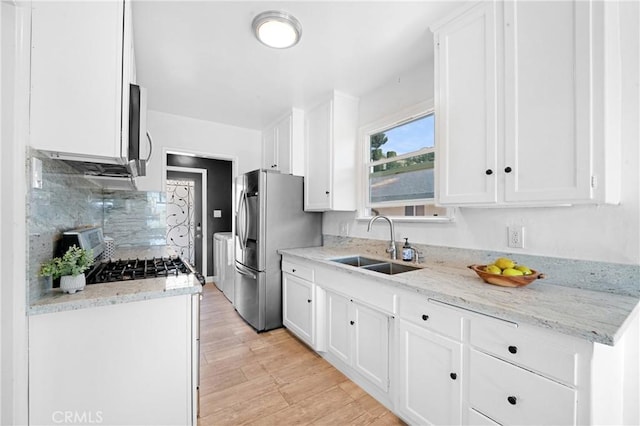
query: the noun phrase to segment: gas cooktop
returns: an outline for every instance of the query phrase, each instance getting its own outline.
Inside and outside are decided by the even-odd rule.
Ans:
[[[150,278],[159,278],[193,273],[202,285],[206,283],[204,277],[185,262],[178,257],[159,257],[161,258],[116,260],[97,263],[86,275],[86,280],[87,284],[93,284],[111,282],[143,279]]]

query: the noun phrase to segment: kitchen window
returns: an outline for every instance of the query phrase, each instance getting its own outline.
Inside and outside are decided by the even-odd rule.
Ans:
[[[436,159],[435,146],[435,117],[432,104],[422,103],[408,110],[365,127],[361,131],[365,154],[363,172],[364,200],[361,216],[370,217],[378,214],[406,220],[451,220],[451,209],[435,206],[435,190],[434,167]]]

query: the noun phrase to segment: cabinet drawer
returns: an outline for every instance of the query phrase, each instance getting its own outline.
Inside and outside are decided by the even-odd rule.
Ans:
[[[472,407],[502,424],[570,425],[575,424],[576,416],[576,391],[563,385],[478,351],[470,349],[469,380],[469,399]]]
[[[306,266],[302,266],[298,264],[283,260],[282,263],[282,271],[298,277],[306,280],[312,282],[314,281],[314,270]]]
[[[577,385],[577,348],[572,338],[536,328],[493,319],[475,318],[471,320],[470,331],[470,343],[477,348],[513,363],[520,365],[571,385]]]
[[[462,315],[452,309],[448,309],[431,302],[425,298],[413,295],[414,296],[402,295],[400,302],[400,316],[406,320],[435,332],[455,339],[459,341],[462,336]]]
[[[467,408],[467,422],[464,424],[479,426],[500,426],[500,425],[484,415],[475,410],[471,408]]]

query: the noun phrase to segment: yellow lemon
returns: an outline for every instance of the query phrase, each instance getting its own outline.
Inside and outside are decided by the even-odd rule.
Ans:
[[[488,273],[500,275],[502,271],[501,270],[500,268],[493,264],[485,266],[484,271]]]
[[[503,257],[496,259],[497,260],[493,263],[502,270],[515,268],[514,267],[516,263],[512,260],[508,258],[501,258]]]
[[[531,269],[526,266],[522,265],[519,265],[515,267],[515,269],[520,271],[524,274],[522,275],[528,275],[532,274],[532,273]]]
[[[520,276],[524,275],[523,272],[516,269],[511,268],[507,268],[502,271],[502,275],[507,276]]]

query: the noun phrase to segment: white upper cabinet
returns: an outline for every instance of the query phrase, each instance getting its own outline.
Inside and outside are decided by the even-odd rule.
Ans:
[[[30,143],[36,149],[77,155],[79,160],[83,157],[103,157],[117,163],[126,163],[128,151],[129,83],[135,81],[135,67],[133,51],[131,9],[130,4],[122,1],[98,2],[52,2],[40,1],[32,4],[32,15],[30,127]]]
[[[334,92],[332,98],[307,113],[305,119],[305,200],[304,207],[306,211],[352,211],[356,209],[356,172],[355,165],[357,122],[358,118],[358,99],[338,92]]]
[[[619,202],[620,181],[619,120],[620,73],[619,36],[617,28],[618,11],[615,3],[583,1],[537,2],[512,0],[498,3],[487,1],[466,9],[435,27],[436,105],[439,203],[445,205],[541,205]]]
[[[262,168],[266,170],[280,171],[281,173],[292,174],[302,176],[304,172],[304,111],[294,108],[291,112],[268,127],[263,132],[263,145]]]

